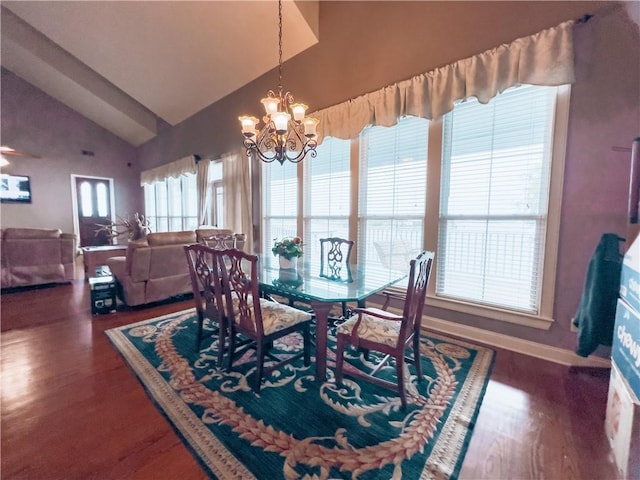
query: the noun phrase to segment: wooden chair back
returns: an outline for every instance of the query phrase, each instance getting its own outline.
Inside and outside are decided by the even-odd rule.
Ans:
[[[205,245],[207,245],[216,250],[222,250],[236,248],[242,249],[246,237],[244,234],[226,233],[219,233],[200,237],[200,242]]]
[[[261,312],[257,263],[259,257],[236,249],[228,249],[219,252],[218,259],[220,266],[222,289],[223,293],[226,297],[225,301],[228,317],[240,332],[254,336],[263,336],[262,316]]]
[[[355,243],[354,241],[337,237],[320,238],[321,252],[321,271],[320,276],[326,278],[351,282],[352,278],[350,267],[350,258]]]
[[[217,250],[201,244],[184,245],[188,265],[193,296],[198,317],[197,350],[199,349],[202,333],[202,325],[205,317],[218,324],[218,331],[220,343],[218,351],[218,364],[221,365],[224,347],[224,312],[221,293],[218,267]]]
[[[409,278],[403,312],[403,320],[401,330],[400,338],[406,342],[412,332],[418,336],[421,327],[427,289],[434,256],[433,252],[424,251],[414,259],[410,261],[410,269]]]

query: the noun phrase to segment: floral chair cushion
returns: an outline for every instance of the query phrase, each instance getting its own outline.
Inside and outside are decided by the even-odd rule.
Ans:
[[[260,299],[262,313],[264,334],[267,335],[282,329],[311,319],[312,315],[309,313],[284,304],[273,302],[266,299]]]
[[[353,316],[337,327],[337,331],[350,336],[354,327],[358,319],[358,315],[362,315],[362,319],[357,331],[357,336],[362,339],[370,340],[371,341],[388,345],[393,347],[397,345],[399,337],[401,322],[383,319],[364,313]],[[383,314],[388,316],[389,312],[379,311]],[[371,308],[370,311],[375,311],[379,309]]]
[[[311,319],[312,315],[309,313],[284,304],[278,303],[261,298],[260,303],[262,314],[264,335],[268,335],[272,333],[285,328]],[[233,305],[234,313],[238,313],[238,299],[234,295],[233,300]],[[249,300],[249,305],[253,305],[252,297],[250,295]],[[255,317],[252,310],[251,317],[255,323]]]

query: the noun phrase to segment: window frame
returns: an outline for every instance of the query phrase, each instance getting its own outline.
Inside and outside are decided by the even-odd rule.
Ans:
[[[550,170],[550,179],[546,233],[544,243],[544,253],[539,314],[533,314],[465,301],[457,299],[439,297],[435,291],[435,281],[430,282],[427,294],[427,304],[431,306],[545,330],[549,329],[554,320],[553,316],[560,223],[560,209],[551,207],[560,203],[562,198],[571,88],[570,85],[557,86],[557,92],[553,125],[553,143]],[[427,185],[427,217],[435,220],[436,228],[427,228],[425,246],[427,250],[437,251],[440,198],[443,131],[443,120],[439,119],[430,123],[430,141],[429,150],[438,157],[429,157],[429,164],[438,170],[430,172]],[[433,272],[437,274],[438,260],[434,260]]]

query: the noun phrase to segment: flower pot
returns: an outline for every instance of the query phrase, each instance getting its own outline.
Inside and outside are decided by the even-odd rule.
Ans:
[[[292,270],[296,269],[297,264],[297,260],[295,257],[291,259],[287,259],[287,258],[283,256],[279,256],[279,261],[280,267],[281,269]]]
[[[302,284],[302,280],[295,269],[287,269],[281,268],[279,270],[278,279],[281,283],[292,287],[296,287]]]

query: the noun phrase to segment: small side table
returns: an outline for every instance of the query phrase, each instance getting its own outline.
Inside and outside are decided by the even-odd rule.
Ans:
[[[82,247],[85,278],[88,279],[95,275],[96,269],[98,267],[104,265],[107,259],[113,257],[126,255],[127,247],[126,245],[110,245],[106,246],[102,246]]]
[[[96,272],[97,276],[89,278],[91,305],[91,311],[92,315],[104,314],[116,311],[116,282],[107,266],[99,268]]]

